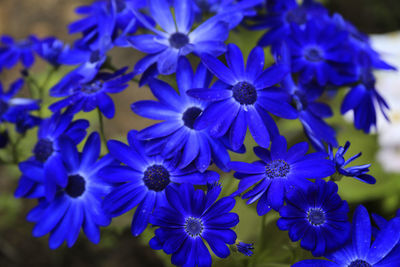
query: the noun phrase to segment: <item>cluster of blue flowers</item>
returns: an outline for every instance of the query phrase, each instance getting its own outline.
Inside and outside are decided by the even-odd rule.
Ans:
[[[1,123],[15,124],[18,134],[38,126],[37,143],[33,146],[31,158],[19,163],[21,177],[14,196],[37,199],[39,204],[28,214],[27,220],[34,223],[33,235],[37,237],[49,234],[49,245],[53,250],[66,242],[69,247],[74,245],[82,228],[90,242],[100,242],[100,227],[108,226],[113,218],[135,209],[131,226],[132,236],[138,236],[150,225],[157,227],[150,242],[151,248],[171,254],[171,263],[180,266],[211,266],[212,258],[209,249],[218,257],[227,258],[232,250],[251,256],[254,244],[241,242],[232,228],[239,224],[239,216],[232,210],[239,195],[250,205],[258,200],[256,207],[259,216],[264,216],[272,210],[279,212],[278,228],[287,232],[293,242],[301,240],[300,245],[317,257],[324,256],[331,261],[311,260],[299,262],[294,266],[400,266],[400,218],[387,221],[374,214],[379,228],[372,229],[368,212],[362,205],[357,208],[350,224],[348,203],[340,198],[336,183],[343,177],[352,177],[368,184],[375,184],[375,178],[368,174],[370,165],[344,167],[361,155],[343,158],[351,143],[339,148],[335,130],[324,119],[333,115],[329,106],[320,99],[334,97],[331,92],[341,87],[351,88],[343,100],[341,112],[354,111],[354,127],[368,133],[376,124],[376,112],[385,112],[388,106],[375,87],[373,69],[393,69],[372,49],[369,39],[338,14],[331,15],[323,6],[311,0],[306,0],[301,4],[294,0],[161,0],[97,0],[92,5],[79,7],[76,11],[83,17],[69,26],[70,34],[81,34],[73,44],[67,45],[53,37],[42,39],[31,36],[21,42],[4,35],[0,41],[0,70],[14,68],[20,60],[23,67],[22,78],[13,83],[7,93],[3,91],[0,83],[0,111]],[[132,81],[149,87],[156,100],[145,100],[132,103],[131,108],[134,113],[159,122],[139,131],[131,130],[127,135],[127,144],[116,140],[107,140],[108,154],[101,155],[101,141],[107,142],[103,131],[89,133],[90,122],[75,118],[76,114],[97,109],[100,117],[114,118],[115,107],[110,95],[124,91]],[[52,116],[45,118],[34,115],[39,108],[44,95],[39,91],[38,100],[14,98],[25,82],[31,87],[36,85],[29,70],[35,61],[36,54],[57,70],[64,65],[77,66],[50,89],[49,95],[58,99],[49,106]],[[240,26],[252,30],[267,30],[247,57],[236,44],[226,44],[230,31]],[[307,141],[295,144],[289,148],[278,128],[277,117],[301,122]],[[130,71],[128,67],[114,68],[108,52],[121,47],[146,54]],[[237,191],[222,197],[219,172],[208,170],[213,163],[222,172],[236,171],[233,176],[239,180]],[[245,144],[247,129],[258,146],[252,150],[259,159],[251,163],[230,160],[230,153],[244,153],[250,149]],[[275,63],[266,67],[264,47],[270,47]],[[162,78],[167,75],[175,75],[176,84],[167,83]],[[2,147],[6,146],[8,136],[4,129],[0,136]],[[81,151],[76,147],[85,140]],[[308,153],[310,143],[315,151]]]

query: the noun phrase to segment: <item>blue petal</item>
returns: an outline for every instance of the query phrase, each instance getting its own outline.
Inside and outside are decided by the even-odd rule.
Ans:
[[[128,40],[131,45],[135,48],[142,52],[151,54],[160,52],[168,48],[169,47],[161,43],[161,38],[155,35],[149,34],[144,34],[142,35],[137,35],[128,37]]]
[[[170,11],[170,7],[167,0],[154,0],[149,3],[150,11],[152,15],[152,17],[159,25],[162,28],[168,33],[172,33],[176,32],[175,23],[173,19],[172,15]]]
[[[245,74],[243,57],[239,47],[234,44],[228,44],[228,49],[226,55],[226,59],[229,67],[232,71],[237,79],[242,80],[242,82],[245,78]]]
[[[220,61],[214,57],[210,55],[206,54],[203,54],[201,58],[202,61],[213,74],[219,78],[219,79],[227,84],[234,85],[239,81],[232,71],[228,68]]]
[[[145,229],[146,228],[148,223],[149,217],[153,210],[156,203],[156,192],[150,190],[147,194],[146,198],[141,202],[136,211],[132,222],[131,229],[133,236],[137,236],[141,234]]]

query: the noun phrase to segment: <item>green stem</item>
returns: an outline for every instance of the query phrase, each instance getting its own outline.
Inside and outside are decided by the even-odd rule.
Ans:
[[[101,138],[103,143],[107,150],[108,150],[107,145],[107,141],[104,130],[104,126],[103,117],[101,112],[99,108],[97,108],[99,121],[99,129]]]
[[[13,164],[17,164],[19,163],[18,146],[20,142],[21,141],[23,136],[21,135],[19,135],[15,141],[14,143],[10,138],[11,147],[12,161]]]

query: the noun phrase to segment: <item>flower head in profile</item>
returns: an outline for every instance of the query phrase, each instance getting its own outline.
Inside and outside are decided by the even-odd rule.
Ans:
[[[38,41],[36,37],[32,35],[25,39],[16,41],[11,37],[6,35],[2,35],[0,41],[1,41],[0,50],[0,73],[3,67],[10,69],[16,65],[20,61],[25,68],[30,68],[33,64],[35,59],[34,54],[36,47]]]
[[[231,147],[236,150],[243,144],[248,126],[255,141],[262,147],[268,147],[270,142],[270,136],[278,135],[278,130],[275,123],[268,112],[283,118],[293,119],[297,117],[297,112],[289,103],[289,97],[287,93],[280,88],[274,87],[274,85],[278,84],[287,73],[287,69],[285,65],[281,64],[276,64],[264,70],[264,53],[261,47],[257,47],[252,50],[248,58],[246,68],[245,67],[242,54],[239,48],[233,44],[229,44],[226,56],[228,67],[216,58],[209,55],[202,55],[202,61],[219,80],[212,85],[211,89],[205,88],[193,89],[188,91],[189,95],[203,100],[211,102],[195,124],[195,128],[199,129],[208,128],[212,137],[218,138],[227,134],[229,137]]]
[[[350,232],[350,224],[348,221],[348,216],[349,208],[347,202],[342,200],[337,193],[338,187],[334,182],[321,180],[316,180],[315,184],[310,185],[306,190],[300,189],[288,191],[286,195],[286,201],[287,205],[282,207],[279,211],[281,218],[278,219],[277,224],[280,230],[288,230],[290,239],[294,242],[301,240],[301,246],[306,249],[311,251],[314,256],[321,256],[340,247],[348,240]]]
[[[111,185],[102,180],[98,175],[98,171],[105,166],[113,162],[113,158],[108,156],[98,159],[100,154],[100,138],[97,133],[93,133],[88,138],[82,152],[78,152],[75,143],[70,139],[62,139],[59,144],[63,152],[61,156],[67,175],[67,183],[63,186],[57,188],[57,192],[54,199],[49,201],[45,197],[45,193],[44,189],[47,178],[39,162],[25,162],[20,165],[21,169],[27,168],[31,171],[25,173],[21,180],[15,194],[18,198],[22,196],[39,198],[39,204],[27,215],[27,220],[36,224],[33,230],[34,237],[40,237],[50,233],[49,240],[49,246],[53,249],[57,248],[66,240],[68,247],[73,246],[77,239],[82,228],[87,237],[94,243],[100,242],[100,226],[107,226],[111,221],[110,217],[103,211],[101,204],[102,198],[111,190]]]
[[[60,57],[62,54],[64,50],[64,43],[60,40],[53,37],[48,37],[38,41],[37,48],[37,53],[44,59],[49,63],[55,67],[61,66],[60,65]]]
[[[58,113],[54,113],[51,117],[42,121],[38,131],[38,140],[33,149],[33,156],[25,162],[35,161],[36,163],[32,165],[43,167],[44,179],[45,196],[49,202],[56,196],[58,186],[62,187],[66,187],[68,183],[68,173],[63,161],[63,154],[67,152],[63,151],[62,150],[60,142],[64,139],[70,139],[75,145],[80,143],[86,135],[86,129],[90,126],[87,120],[77,120],[72,122],[73,116],[67,113],[62,114]],[[21,169],[22,174],[33,172],[36,167],[32,169],[29,167],[33,166],[28,164]]]
[[[318,152],[307,154],[308,146],[306,142],[299,143],[293,146],[288,150],[286,140],[283,135],[272,140],[270,151],[260,147],[254,147],[255,154],[261,159],[253,163],[237,162],[231,162],[228,167],[237,172],[233,175],[240,180],[237,191],[233,195],[238,195],[247,190],[242,196],[243,199],[248,199],[246,204],[251,204],[258,200],[257,208],[257,212],[260,217],[272,209],[278,210],[284,205],[284,199],[288,192],[300,188],[306,190],[311,183],[308,179],[326,178],[335,172],[334,164],[330,160],[326,159],[326,153]]]
[[[110,153],[113,157],[124,165],[116,165],[109,166],[103,169],[100,174],[106,180],[113,183],[118,183],[106,197],[103,203],[104,208],[111,216],[116,217],[136,207],[137,206],[132,222],[132,234],[137,237],[144,231],[148,224],[150,214],[152,214],[154,208],[162,206],[166,201],[165,190],[175,183],[191,183],[197,185],[205,184],[218,180],[219,176],[216,172],[208,171],[201,173],[193,166],[189,166],[183,169],[175,167],[180,163],[173,159],[169,160],[159,155],[153,156],[147,156],[142,143],[137,137],[137,131],[131,130],[128,135],[128,145],[118,141],[112,140],[108,141],[108,146]]]
[[[92,81],[84,82],[85,78],[77,74],[69,76],[69,79],[64,79],[56,86],[51,89],[50,95],[54,97],[66,97],[48,107],[54,112],[59,111],[68,106],[68,112],[76,113],[82,110],[88,112],[98,107],[105,117],[112,118],[115,113],[115,108],[112,98],[107,94],[114,93],[119,93],[128,87],[128,83],[133,77],[133,73],[125,73],[128,68],[123,68],[113,73],[99,72]]]
[[[251,243],[238,242],[236,245],[237,251],[241,253],[246,256],[251,256],[253,255],[254,245],[255,244]]]
[[[139,115],[152,119],[162,120],[162,122],[151,126],[140,131],[137,136],[140,140],[148,140],[146,147],[147,153],[153,154],[160,154],[167,158],[179,157],[180,168],[184,168],[193,162],[200,171],[205,171],[211,163],[211,161],[215,162],[221,169],[228,171],[226,164],[230,161],[228,152],[221,140],[213,138],[209,135],[208,131],[204,129],[198,130],[194,128],[196,120],[207,107],[209,103],[205,101],[190,97],[185,93],[192,88],[208,88],[212,78],[212,76],[202,64],[199,65],[195,73],[193,73],[190,63],[185,57],[180,57],[176,75],[179,94],[168,84],[159,80],[153,79],[148,83],[153,93],[159,101],[150,101],[152,100],[139,101],[131,105],[132,110]]]
[[[371,223],[368,211],[361,205],[357,207],[353,217],[351,232],[351,240],[343,247],[324,256],[329,260],[319,260],[315,259],[311,260],[304,260],[293,265],[293,267],[314,267],[318,266],[335,267],[367,267],[390,266],[400,266],[400,260],[399,254],[400,250],[400,246],[396,246],[400,238],[400,218],[394,218],[382,229],[377,234],[373,242],[371,242]]]
[[[335,155],[333,152],[332,147],[329,147],[329,157],[335,164],[336,169],[337,173],[335,177],[340,178],[343,176],[355,178],[363,182],[370,184],[376,184],[376,179],[372,176],[368,174],[371,164],[367,164],[348,167],[345,167],[363,154],[361,152],[353,156],[346,160],[344,157],[350,146],[350,142],[348,140],[344,147],[339,147]]]
[[[150,13],[161,29],[161,31],[149,23],[139,12],[135,12],[137,18],[146,28],[155,34],[150,34],[136,35],[127,37],[127,41],[135,48],[142,52],[149,54],[141,60],[135,65],[134,74],[141,74],[156,62],[159,74],[167,75],[175,73],[179,57],[193,53],[198,56],[205,53],[217,56],[225,52],[226,48],[224,42],[227,38],[229,33],[228,23],[215,19],[209,19],[193,29],[194,19],[194,15],[191,1],[187,0],[176,0],[173,5],[174,9],[175,19],[171,13],[169,4],[167,0],[154,0],[149,2]]]
[[[217,200],[221,190],[220,186],[216,185],[209,187],[207,194],[203,191],[199,189],[194,189],[193,185],[185,183],[179,186],[172,186],[166,189],[166,200],[163,205],[156,208],[150,218],[150,223],[160,227],[155,230],[155,236],[150,241],[150,246],[154,249],[163,249],[165,253],[172,254],[171,261],[174,264],[180,266],[212,266],[212,259],[209,251],[205,244],[205,240],[215,255],[221,258],[225,258],[230,254],[230,250],[226,244],[234,244],[236,240],[236,233],[230,229],[238,224],[239,218],[237,214],[231,212],[236,203],[233,197],[224,197]]]
[[[22,88],[24,84],[23,79],[18,79],[11,84],[7,92],[4,91],[2,83],[0,81],[0,123],[5,121],[10,122],[15,124],[17,132],[24,134],[28,129],[36,126],[41,122],[40,118],[30,114],[31,111],[39,109],[39,101],[31,99],[15,97]]]

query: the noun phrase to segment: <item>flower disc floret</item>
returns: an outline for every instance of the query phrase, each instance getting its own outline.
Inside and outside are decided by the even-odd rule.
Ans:
[[[372,265],[367,262],[363,260],[358,259],[350,263],[351,264],[347,266],[349,267],[371,267]]]
[[[323,209],[319,208],[310,208],[308,212],[307,213],[307,219],[309,222],[311,224],[315,226],[319,226],[323,225],[326,221],[326,217],[325,212]]]
[[[323,51],[320,49],[316,47],[312,47],[305,49],[304,56],[308,61],[313,62],[319,62],[324,60]]]
[[[179,49],[183,47],[189,43],[189,39],[187,35],[179,32],[176,32],[170,36],[169,41],[170,45],[174,48]]]
[[[245,82],[240,82],[233,86],[232,90],[233,92],[233,96],[236,101],[243,105],[250,105],[255,103],[257,99],[257,92],[255,88],[252,84]]]
[[[279,159],[278,159],[268,163],[265,167],[266,171],[266,176],[271,179],[277,178],[286,177],[290,170],[290,167],[288,163],[283,160]]]
[[[74,198],[76,198],[84,194],[85,190],[85,185],[86,183],[83,177],[79,175],[70,175],[68,178],[68,183],[65,189],[65,192],[70,196]]]
[[[163,190],[167,187],[170,182],[170,173],[163,166],[159,165],[153,165],[149,167],[148,167],[144,173],[143,181],[148,188],[149,189],[158,192]]]
[[[191,129],[194,129],[194,124],[195,120],[199,117],[203,110],[197,107],[191,107],[187,109],[186,110],[182,115],[182,119],[184,123],[184,125]]]
[[[202,221],[200,218],[192,217],[188,217],[185,221],[184,227],[187,234],[191,236],[192,237],[196,237],[201,235],[204,229],[204,226]]]

